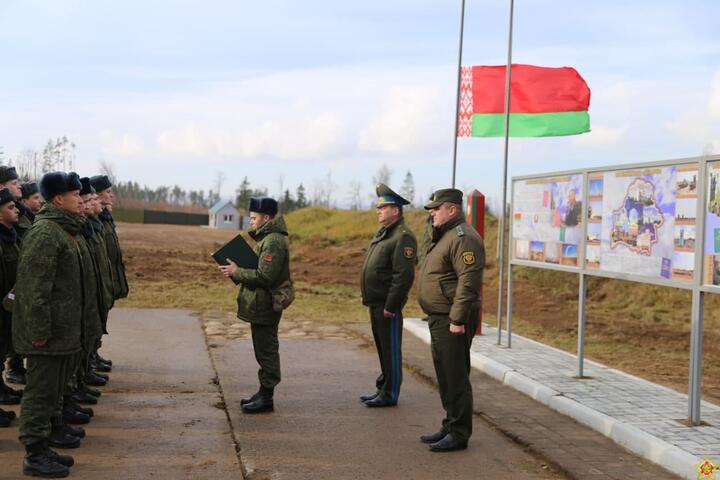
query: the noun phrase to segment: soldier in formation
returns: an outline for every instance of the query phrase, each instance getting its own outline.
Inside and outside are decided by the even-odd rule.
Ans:
[[[77,448],[85,436],[84,429],[77,425],[89,423],[94,411],[80,404],[96,404],[102,392],[92,387],[104,385],[110,379],[103,372],[111,371],[111,362],[98,355],[102,335],[107,333],[108,313],[116,299],[127,296],[128,290],[123,261],[112,215],[112,184],[106,176],[80,178],[76,173],[54,172],[44,175],[39,183],[17,184],[17,174],[11,166],[0,168],[0,222],[0,295],[2,302],[0,313],[0,358],[10,357],[12,367],[25,378],[9,375],[5,377],[16,383],[27,383],[24,391],[15,390],[0,381],[0,404],[21,404],[19,423],[19,438],[26,450],[22,471],[27,475],[50,478],[66,477],[75,460],[70,456],[57,453],[53,448]],[[10,426],[15,420],[15,413],[0,410],[0,427]]]

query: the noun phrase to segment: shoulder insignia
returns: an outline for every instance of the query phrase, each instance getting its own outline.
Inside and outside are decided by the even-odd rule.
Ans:
[[[265,255],[263,258],[263,260],[268,261],[272,261],[273,257],[272,255]]]
[[[405,258],[411,259],[413,258],[415,253],[415,249],[412,247],[404,247],[404,250],[403,250]]]
[[[456,228],[456,232],[458,237],[461,237],[465,235],[465,234],[461,225],[458,225]]]
[[[475,264],[476,259],[475,257],[475,253],[470,251],[465,251],[467,252],[463,252],[462,256],[464,264],[468,265],[472,265]]]

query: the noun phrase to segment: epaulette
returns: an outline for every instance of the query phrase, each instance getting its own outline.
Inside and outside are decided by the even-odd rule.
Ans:
[[[463,237],[465,234],[463,230],[461,225],[458,225],[456,228],[456,232],[458,237]]]

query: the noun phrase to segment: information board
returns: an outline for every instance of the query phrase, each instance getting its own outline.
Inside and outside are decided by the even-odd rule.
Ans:
[[[549,178],[515,181],[513,189],[513,222],[512,226],[513,254],[514,259],[578,267],[578,253],[583,234],[582,202],[583,194],[583,174]]]
[[[720,284],[720,162],[708,162],[706,175],[707,195],[706,200],[705,227],[704,278],[704,284],[719,286]]]

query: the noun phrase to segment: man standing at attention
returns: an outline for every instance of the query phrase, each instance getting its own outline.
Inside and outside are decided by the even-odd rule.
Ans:
[[[378,184],[376,190],[378,198],[376,207],[380,228],[371,242],[367,251],[361,274],[361,287],[363,304],[368,306],[374,339],[380,362],[381,373],[376,382],[376,393],[360,396],[367,407],[383,407],[397,405],[402,379],[402,356],[401,352],[403,321],[402,310],[408,298],[408,292],[412,286],[417,258],[416,254],[417,246],[414,234],[404,223],[403,206],[411,203],[383,184]]]
[[[58,454],[49,448],[48,441],[51,431],[51,418],[58,415],[73,358],[81,349],[83,294],[81,258],[78,243],[81,226],[80,216],[82,205],[80,194],[81,185],[78,175],[73,172],[53,172],[45,175],[40,182],[40,191],[48,203],[40,210],[33,226],[24,238],[18,267],[12,325],[13,341],[16,351],[27,357],[27,383],[22,400],[19,430],[19,438],[27,450],[23,463],[23,474],[51,478],[66,476],[73,461],[72,457]]]
[[[455,189],[443,189],[435,192],[432,199],[425,207],[433,216],[433,235],[421,272],[417,287],[419,305],[428,316],[428,324],[431,335],[431,350],[442,402],[446,415],[438,432],[421,436],[421,441],[428,444],[431,451],[442,452],[465,449],[472,432],[473,394],[469,378],[470,368],[470,348],[476,329],[481,307],[480,289],[485,261],[484,242],[475,229],[465,222],[462,209],[463,192]]]
[[[237,298],[238,308],[237,317],[251,324],[251,332],[255,357],[260,367],[258,375],[260,385],[257,393],[240,402],[243,413],[256,413],[274,410],[273,396],[275,387],[281,381],[278,334],[278,326],[283,308],[273,297],[280,289],[292,289],[290,280],[288,232],[284,219],[278,216],[278,202],[270,197],[252,197],[249,206],[251,230],[249,234],[257,243],[255,249],[258,259],[258,269],[240,268],[230,260],[228,265],[219,267],[222,273],[241,287]]]

